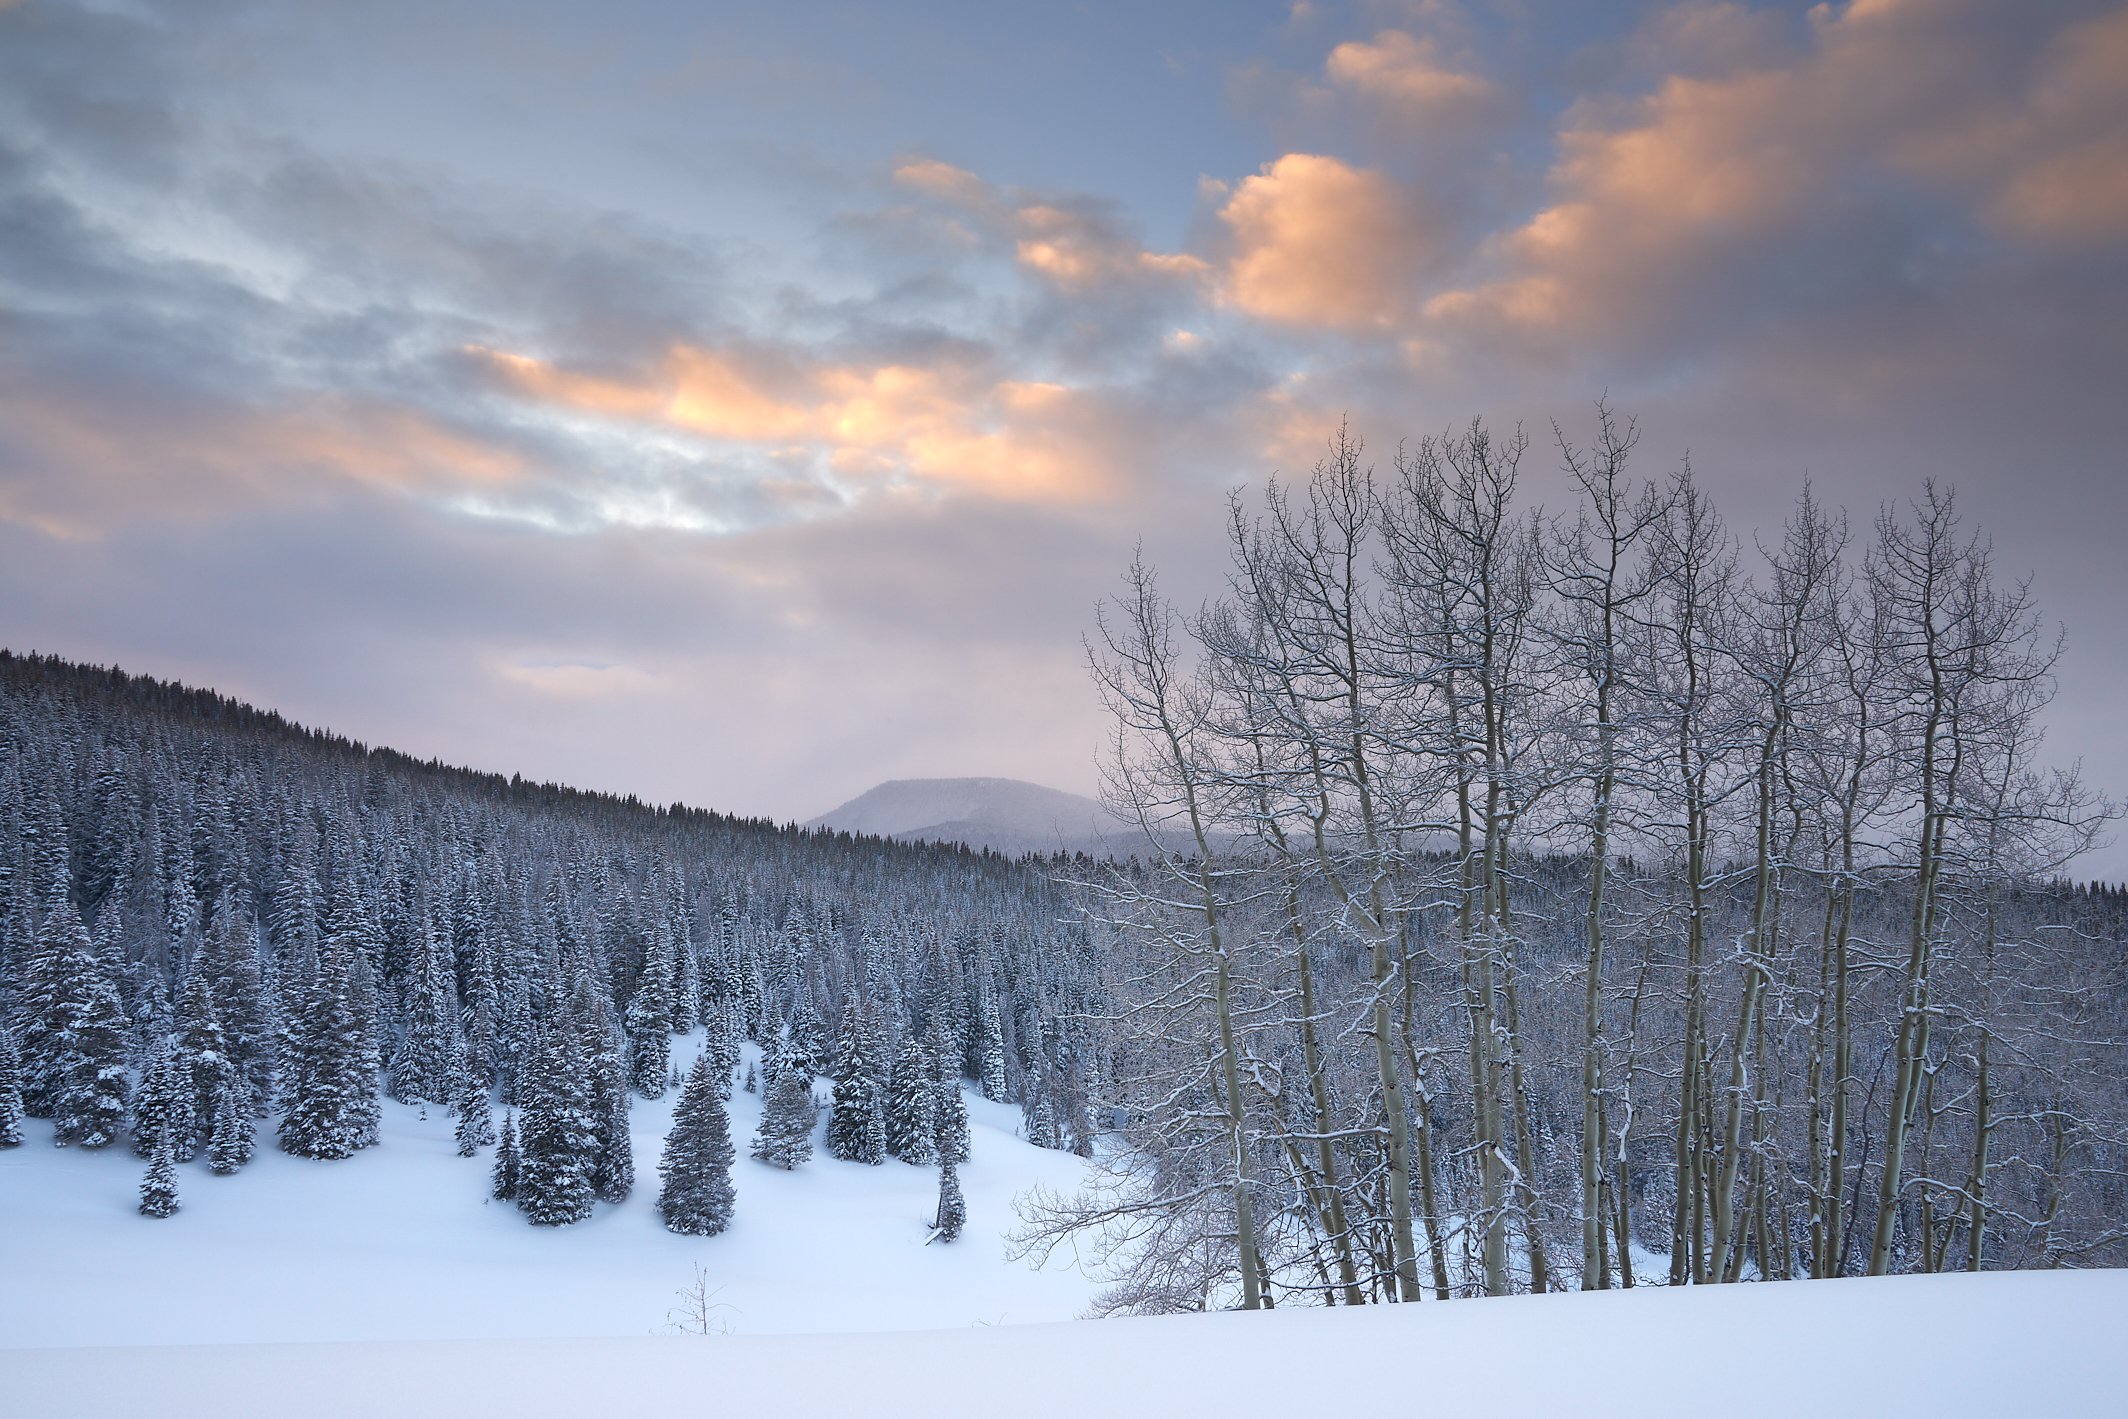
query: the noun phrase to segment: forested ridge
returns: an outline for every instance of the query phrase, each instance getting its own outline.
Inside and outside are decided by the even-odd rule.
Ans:
[[[930,1163],[965,1139],[958,1080],[1026,1105],[1031,1133],[1051,1146],[1091,1147],[1083,1080],[1092,1061],[1088,1022],[1102,1013],[1098,967],[1047,862],[745,820],[451,768],[302,728],[212,693],[45,657],[0,654],[0,1000],[11,1027],[0,1040],[0,1142],[19,1143],[21,1115],[52,1119],[55,1144],[95,1148],[128,1142],[150,1161],[141,1210],[160,1216],[177,1207],[175,1166],[200,1158],[220,1174],[239,1170],[259,1145],[330,1159],[376,1144],[379,1094],[455,1113],[463,1153],[496,1147],[495,1191],[541,1225],[573,1222],[636,1186],[625,1121],[630,1100],[678,1085],[692,1061],[673,1058],[672,1037],[702,1030],[703,1057],[668,1155],[661,1209],[675,1230],[715,1232],[729,1215],[730,1190],[711,1176],[731,1163],[720,1099],[732,1089],[741,1038],[762,1043],[769,1087],[788,1075],[809,1136],[814,1075],[835,1077],[830,1151],[868,1163]]]

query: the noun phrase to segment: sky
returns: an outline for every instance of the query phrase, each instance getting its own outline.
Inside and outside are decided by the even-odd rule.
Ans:
[[[1227,492],[1307,470],[1342,419],[1377,453],[1476,418],[1532,430],[1528,499],[1564,507],[1548,421],[1585,437],[1599,395],[1641,423],[1640,470],[1663,477],[1686,456],[1735,529],[1776,529],[1805,480],[1860,523],[1938,479],[2066,638],[2049,752],[2116,798],[2128,793],[2128,555],[2128,9],[2118,4],[1884,0],[1815,5],[1447,3],[736,4],[442,0],[370,4],[0,0],[0,643],[202,684],[356,738],[475,767],[781,820],[810,818],[886,778],[997,775],[1090,793],[1104,727],[1080,642],[1137,546],[1185,606],[1218,591]],[[2078,875],[2128,876],[2119,847],[2087,857]]]

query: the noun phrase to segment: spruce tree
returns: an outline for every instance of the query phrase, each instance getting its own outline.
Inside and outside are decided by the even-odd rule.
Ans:
[[[391,1060],[391,1090],[394,1098],[404,1103],[425,1102],[448,1103],[451,1096],[451,1080],[459,1052],[452,984],[443,955],[425,914],[414,939],[415,958],[411,965],[403,1036]]]
[[[904,1041],[894,1061],[886,1114],[886,1140],[889,1151],[906,1163],[923,1167],[936,1161],[933,1084],[929,1056],[921,1043],[913,1035]]]
[[[630,1084],[646,1098],[658,1098],[664,1092],[669,1061],[672,1018],[671,960],[670,947],[662,926],[655,932],[625,1018],[630,1057]]]
[[[214,1132],[218,1102],[226,1086],[236,1078],[234,1063],[224,1031],[218,1019],[215,999],[203,970],[192,969],[178,1003],[175,1055],[178,1067],[186,1074],[195,1110],[180,1142],[180,1156],[190,1157],[209,1142]]]
[[[511,1201],[517,1198],[519,1189],[520,1161],[514,1115],[507,1113],[497,1147],[491,1183],[491,1197],[497,1200]]]
[[[349,993],[349,963],[338,943],[329,945],[307,985],[290,1038],[287,1075],[289,1105],[277,1132],[281,1148],[292,1155],[316,1159],[345,1159],[367,1143],[363,1104],[371,1087],[361,1068],[362,1041]]]
[[[469,1045],[466,1058],[459,1072],[459,1087],[453,1104],[458,1117],[455,1133],[459,1157],[473,1157],[480,1148],[496,1142],[492,1120],[489,1091],[480,1078],[476,1060]]]
[[[791,1170],[810,1159],[812,1148],[811,1134],[817,1121],[817,1110],[813,1102],[810,1077],[804,1070],[794,1067],[785,1069],[768,1089],[762,1122],[756,1134],[750,1156],[769,1165]]]
[[[966,1217],[965,1202],[958,1182],[956,1164],[948,1159],[941,1165],[939,1198],[934,1224],[936,1239],[949,1243],[956,1240],[964,1228]]]
[[[189,1161],[196,1153],[193,1130],[197,1109],[189,1074],[180,1066],[172,1040],[164,1037],[154,1040],[134,1104],[134,1148],[138,1157],[152,1158],[158,1148],[168,1148],[177,1162]]]
[[[126,1024],[118,994],[71,903],[62,901],[50,913],[43,942],[48,944],[53,992],[46,998],[43,1037],[50,1048],[48,1097],[56,1144],[100,1148],[116,1142],[124,1130],[129,1090],[126,1066]]]
[[[208,1152],[209,1168],[218,1175],[231,1175],[250,1161],[255,1149],[254,1127],[250,1108],[238,1081],[232,1078],[223,1084],[217,1095]]]
[[[19,1053],[12,1032],[0,1024],[0,1149],[17,1147],[23,1142],[22,1120],[23,1109],[20,1091]]]
[[[734,1155],[722,1091],[728,1087],[728,1073],[720,1084],[717,1070],[705,1052],[693,1066],[678,1105],[659,1168],[662,1185],[657,1205],[666,1226],[677,1233],[706,1236],[722,1232],[730,1222],[734,1199],[730,1170]]]
[[[835,1064],[836,1083],[825,1143],[831,1157],[873,1165],[884,1162],[885,1144],[879,1063],[866,1014],[853,993],[844,1011],[844,1026]]]
[[[593,1212],[594,1192],[591,1174],[596,1140],[593,1111],[583,1054],[566,1024],[548,1030],[536,1049],[533,1066],[520,1088],[523,1117],[519,1135],[520,1161],[516,1201],[534,1225],[563,1225],[583,1220]]]
[[[633,1146],[629,1120],[631,1097],[623,1056],[623,1041],[610,1028],[592,1049],[589,1081],[593,1121],[594,1143],[590,1178],[596,1199],[616,1204],[625,1200],[632,1190],[634,1179]]]
[[[957,1078],[947,1077],[938,1079],[933,1083],[934,1145],[938,1157],[943,1164],[956,1164],[967,1161],[970,1147],[969,1125],[965,1102]]]
[[[158,1139],[152,1150],[151,1160],[141,1183],[138,1209],[141,1215],[156,1218],[166,1218],[178,1211],[179,1201],[175,1161],[171,1139],[166,1131]]]
[[[823,1071],[827,1062],[827,1047],[823,1022],[818,1011],[809,998],[800,1001],[791,1014],[786,1033],[787,1059],[803,1070],[809,1080]]]

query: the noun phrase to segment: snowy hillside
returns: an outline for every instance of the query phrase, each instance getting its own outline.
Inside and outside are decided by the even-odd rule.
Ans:
[[[532,1228],[512,1205],[485,1202],[492,1148],[473,1159],[456,1157],[449,1117],[386,1100],[383,1144],[341,1162],[299,1160],[267,1144],[241,1173],[217,1178],[200,1161],[180,1168],[181,1211],[164,1221],[136,1215],[141,1163],[123,1146],[96,1152],[51,1147],[49,1123],[29,1121],[24,1145],[0,1153],[0,1347],[138,1345],[560,1336],[640,1336],[664,1332],[699,1264],[720,1306],[712,1323],[736,1334],[942,1327],[1068,1319],[1085,1309],[1097,1284],[1058,1261],[1041,1273],[1002,1258],[1013,1195],[1035,1184],[1076,1187],[1083,1165],[1074,1155],[1031,1147],[1013,1136],[1021,1111],[969,1095],[973,1156],[961,1172],[970,1228],[954,1245],[925,1245],[939,1170],[890,1161],[875,1167],[816,1156],[790,1173],[743,1156],[762,1109],[759,1096],[737,1089],[731,1106],[738,1202],[730,1231],[708,1239],[665,1231],[654,1212],[658,1159],[679,1091],[635,1103],[631,1117],[638,1178],[632,1197],[572,1227]],[[701,1032],[675,1043],[675,1059],[690,1061]]]
[[[999,778],[889,780],[804,825],[908,840],[956,842],[1015,855],[1029,851],[1046,854],[1062,850],[1105,856],[1113,852],[1127,855],[1137,846],[1134,828],[1126,827],[1091,799],[1026,782]]]

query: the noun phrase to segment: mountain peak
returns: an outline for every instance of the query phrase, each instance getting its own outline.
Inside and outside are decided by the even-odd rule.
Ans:
[[[990,777],[891,780],[880,784],[804,825],[916,841],[956,842],[1006,853],[1073,851],[1104,856],[1130,847],[1130,831],[1092,799],[1020,780]]]

